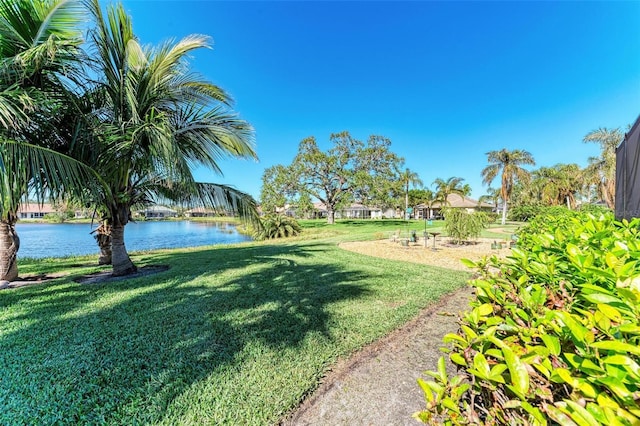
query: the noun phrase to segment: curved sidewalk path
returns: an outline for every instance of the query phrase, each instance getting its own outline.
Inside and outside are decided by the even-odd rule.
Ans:
[[[425,406],[424,397],[416,381],[418,377],[424,377],[423,370],[437,370],[437,361],[443,354],[440,350],[443,335],[458,330],[457,315],[466,309],[472,296],[471,288],[464,288],[444,297],[407,324],[381,340],[370,345],[347,360],[341,362],[326,376],[318,389],[294,412],[281,424],[289,425],[420,425],[411,415]]]

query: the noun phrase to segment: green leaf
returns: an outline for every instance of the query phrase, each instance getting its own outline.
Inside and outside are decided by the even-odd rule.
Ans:
[[[496,346],[500,348],[504,356],[505,362],[509,370],[511,377],[511,385],[522,395],[526,395],[529,389],[530,381],[526,366],[516,354],[512,350],[508,345],[493,336],[488,339]]]
[[[461,328],[466,335],[471,339],[474,339],[478,337],[477,333],[476,333],[469,327],[465,325],[462,325]]]
[[[588,331],[586,328],[576,321],[570,313],[563,311],[554,311],[555,316],[569,329],[571,333],[574,338],[574,344],[582,346],[585,336]]]
[[[618,322],[622,321],[622,316],[620,312],[615,308],[607,304],[598,304],[597,309],[601,312],[608,318],[613,321]]]
[[[612,269],[615,269],[618,265],[619,260],[613,253],[609,252],[608,251],[605,255],[605,261],[608,266]]]
[[[460,258],[461,263],[470,268],[475,268],[477,267],[477,263],[471,260],[466,258],[462,258],[461,260]]]
[[[550,353],[556,356],[560,355],[561,348],[559,339],[555,336],[545,334],[540,336]]]
[[[635,324],[623,324],[618,327],[618,330],[624,333],[636,334],[640,335],[640,326],[639,326]]]
[[[631,353],[636,355],[640,355],[640,347],[626,343],[618,341],[600,341],[591,344],[590,346],[594,348],[616,351],[622,353]]]
[[[531,404],[526,401],[522,401],[521,406],[525,411],[535,418],[540,426],[547,426],[547,421],[542,410],[537,407],[532,406]]]
[[[469,344],[468,343],[464,338],[457,334],[452,333],[448,333],[443,337],[443,341],[446,343],[455,342],[453,341],[458,342],[465,346]]]
[[[488,377],[490,374],[490,367],[485,357],[482,353],[478,352],[474,357],[474,368],[479,371],[483,373],[484,377]]]
[[[604,293],[592,293],[590,294],[583,294],[582,297],[586,300],[592,303],[597,304],[621,303],[620,299]]]
[[[624,401],[629,402],[629,403],[633,401],[633,394],[622,382],[617,379],[613,377],[602,377],[597,379],[599,383],[603,384],[610,389],[613,393]]]
[[[570,257],[574,257],[578,256],[582,254],[581,250],[575,245],[573,244],[567,244],[566,249],[566,250]]]
[[[600,426],[599,422],[590,414],[586,409],[575,402],[570,400],[565,400],[567,406],[571,409],[570,416],[578,425],[583,426]]]
[[[603,424],[607,424],[608,422],[607,418],[603,409],[596,404],[589,402],[586,406],[587,411],[599,422]]]
[[[571,418],[555,406],[547,404],[543,404],[543,408],[549,417],[551,419],[564,426],[568,426],[575,425]],[[560,404],[559,402],[555,404]]]
[[[613,355],[604,359],[603,362],[605,364],[609,364],[620,365],[625,366],[628,370],[637,376],[640,376],[640,366],[631,358],[625,355]]]
[[[454,352],[450,354],[450,359],[453,363],[466,367],[467,365],[465,358],[460,354]]]
[[[579,383],[577,379],[571,376],[569,370],[562,368],[556,368],[552,373],[551,380],[561,383],[566,383],[576,388]]]
[[[476,308],[477,309],[480,316],[487,316],[494,312],[493,311],[493,305],[486,303],[481,305]]]
[[[432,392],[426,381],[418,377],[417,381],[425,396],[425,400],[428,402],[434,402],[435,400],[435,396]]]
[[[579,380],[578,383],[577,389],[579,389],[583,394],[585,396],[589,398],[594,398],[597,396],[597,392],[595,388],[588,382],[584,380]]]
[[[450,398],[444,398],[441,402],[442,405],[446,408],[456,413],[460,413],[459,408],[455,402]]]
[[[448,379],[446,369],[445,360],[444,356],[441,356],[438,361],[438,371],[440,375],[440,379],[442,383],[446,385],[448,383]]]

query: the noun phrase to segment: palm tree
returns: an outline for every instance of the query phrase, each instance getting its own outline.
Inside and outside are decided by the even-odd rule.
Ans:
[[[616,148],[621,143],[624,138],[624,133],[618,128],[614,129],[600,128],[589,133],[585,136],[583,141],[586,143],[598,143],[602,149],[599,157],[590,157],[588,166],[585,171],[585,175],[587,184],[595,185],[599,196],[604,200],[609,208],[613,209],[615,205],[615,189],[616,167]]]
[[[21,202],[27,195],[34,196],[41,202],[47,197],[55,198],[67,193],[80,192],[92,175],[91,170],[72,159],[48,148],[56,146],[66,136],[49,124],[58,113],[68,107],[68,100],[72,94],[67,83],[75,81],[79,56],[81,11],[77,2],[62,0],[39,1],[31,0],[0,0],[0,280],[13,280],[18,277],[17,258],[19,239],[15,227]]]
[[[100,80],[95,90],[97,94],[93,125],[94,167],[100,170],[110,189],[97,202],[110,229],[113,275],[125,275],[137,271],[124,245],[124,231],[134,206],[148,204],[161,198],[192,204],[206,205],[234,211],[257,222],[255,202],[250,196],[229,186],[195,182],[190,167],[203,165],[216,173],[221,173],[217,160],[224,157],[255,158],[252,127],[230,111],[231,99],[222,89],[189,72],[185,59],[195,50],[208,47],[208,37],[194,35],[188,36],[176,43],[166,43],[156,48],[140,46],[134,34],[130,18],[121,4],[109,6],[105,18],[97,0],[92,0],[89,6],[97,24],[90,38],[95,49],[96,67]]]
[[[545,205],[566,205],[568,209],[574,208],[576,204],[575,196],[581,189],[583,185],[582,180],[582,172],[577,164],[559,164],[552,167],[541,167],[540,169],[533,171],[533,181],[530,186],[537,194],[538,199]]]
[[[501,195],[501,191],[499,189],[495,188],[488,187],[485,195],[480,196],[478,201],[481,203],[486,202],[491,202],[494,206],[495,211],[497,211],[498,207],[499,200]]]
[[[408,212],[409,202],[409,186],[411,185],[415,186],[419,185],[423,185],[423,183],[420,179],[417,173],[411,171],[410,169],[406,168],[405,171],[400,173],[399,179],[402,183],[405,190],[405,218],[409,218],[410,216]]]
[[[451,177],[446,180],[440,179],[442,178],[438,178],[432,183],[435,187],[435,196],[436,200],[446,205],[450,205],[449,195],[456,194],[460,196],[463,200],[466,192],[465,185],[461,184],[465,179],[458,177]]]
[[[487,157],[489,165],[482,170],[483,183],[490,185],[497,175],[501,174],[501,197],[503,201],[502,218],[502,224],[506,224],[506,218],[507,206],[515,181],[526,181],[529,175],[527,171],[519,166],[524,165],[535,165],[535,161],[529,152],[522,150],[515,150],[511,151],[503,149],[498,151],[491,151],[487,153]]]

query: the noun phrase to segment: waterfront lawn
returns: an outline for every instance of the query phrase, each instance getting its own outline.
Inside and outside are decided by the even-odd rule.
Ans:
[[[171,269],[151,276],[96,285],[76,284],[67,277],[51,283],[1,291],[0,299],[0,424],[104,423],[111,424],[274,424],[316,387],[321,377],[339,357],[344,357],[401,325],[442,295],[464,285],[467,273],[373,258],[343,251],[330,241],[302,240],[295,243],[252,243],[229,246],[137,253],[133,257],[138,266],[164,264]],[[71,259],[21,262],[22,275],[65,270],[77,274],[92,270],[89,257]]]

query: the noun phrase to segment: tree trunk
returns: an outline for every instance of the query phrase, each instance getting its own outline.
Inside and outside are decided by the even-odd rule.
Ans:
[[[507,203],[507,202],[503,200],[502,217],[501,224],[504,225],[506,224]]]
[[[113,269],[112,274],[115,276],[122,276],[131,274],[136,272],[137,268],[131,260],[127,252],[124,241],[124,233],[125,225],[113,224],[111,230],[111,239],[112,261]]]
[[[405,218],[406,220],[410,219],[408,211],[408,183],[407,183],[405,195]]]
[[[15,222],[17,221],[10,217],[8,220],[0,220],[0,280],[7,281],[12,281],[18,278],[18,273],[17,254],[20,245],[20,241],[15,229]]]
[[[327,212],[327,223],[330,224],[334,224],[335,222],[335,211],[332,209],[328,209]]]
[[[111,226],[104,221],[99,227],[94,230],[95,234],[94,237],[99,247],[100,255],[98,261],[98,265],[107,265],[112,263],[111,233]]]

